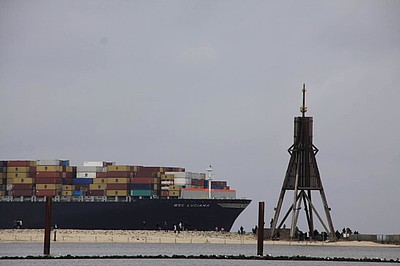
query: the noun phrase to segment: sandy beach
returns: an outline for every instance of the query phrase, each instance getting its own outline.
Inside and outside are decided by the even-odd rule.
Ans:
[[[172,231],[164,232],[166,231],[126,230],[78,230],[58,229],[56,232],[56,242],[109,243],[184,243],[189,244],[193,243],[202,244],[210,243],[215,244],[256,244],[257,240],[255,235],[249,233],[242,235],[230,232],[215,232],[187,231],[176,233]],[[44,236],[44,230],[36,229],[14,229],[10,230],[0,230],[0,243],[23,242],[43,242]],[[277,241],[265,240],[264,245],[314,245],[319,246],[323,245],[330,246],[354,246],[387,247],[400,247],[397,245],[392,245],[363,241],[349,241],[327,242],[303,241]],[[54,230],[51,231],[51,241],[54,241]]]

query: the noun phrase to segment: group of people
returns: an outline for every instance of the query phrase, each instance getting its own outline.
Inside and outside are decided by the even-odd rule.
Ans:
[[[180,222],[178,224],[174,223],[173,222],[172,227],[169,227],[169,226],[166,220],[161,227],[161,225],[157,223],[156,226],[156,230],[159,231],[163,230],[166,232],[170,231],[168,230],[173,230],[174,233],[180,233],[181,231],[188,230],[189,227],[188,224]],[[144,220],[143,222],[143,227],[144,231],[146,228],[146,224]]]

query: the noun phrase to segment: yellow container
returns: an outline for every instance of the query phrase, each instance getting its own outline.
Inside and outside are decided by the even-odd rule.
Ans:
[[[72,196],[73,195],[73,191],[69,190],[63,190],[62,192],[62,196]]]
[[[5,195],[5,191],[0,191],[0,197],[6,196]]]
[[[75,190],[75,186],[73,185],[62,185],[62,190],[65,191],[70,191]]]
[[[108,184],[126,184],[130,183],[130,178],[108,178],[106,179]]]
[[[175,176],[173,175],[175,174],[162,174],[161,176],[161,180],[169,181],[173,181]]]
[[[65,172],[73,172],[73,167],[71,166],[66,166],[65,168]]]
[[[106,196],[127,196],[128,194],[127,195],[127,190],[107,190],[106,192]]]
[[[13,184],[33,184],[33,179],[31,178],[13,178]]]
[[[16,167],[7,167],[6,171],[8,172],[6,173],[28,173],[30,171],[30,167],[18,167],[14,166]]]
[[[170,191],[177,191],[181,190],[181,186],[174,185],[170,185],[169,188]]]
[[[57,190],[55,189],[59,190],[63,187],[62,186],[61,184],[36,184],[36,189],[39,190],[46,189],[53,190]]]
[[[18,172],[19,173],[7,173],[7,178],[27,178],[29,177],[29,173],[24,173],[26,172],[22,173]]]
[[[169,191],[169,196],[180,196],[180,191]]]
[[[139,166],[131,166],[131,171],[136,172],[138,172],[139,168]]]
[[[39,165],[41,166],[36,166],[36,171],[41,172],[41,171],[50,172],[61,172],[63,171],[63,167],[61,166],[53,166]]]
[[[131,172],[131,169],[132,167],[128,165],[110,165],[112,166],[107,166],[107,171],[110,172]]]
[[[93,184],[104,184],[102,183],[106,184],[107,182],[107,178],[93,178],[92,181],[93,179]]]
[[[105,183],[100,183],[102,184],[90,184],[89,187],[90,190],[105,190],[107,186]]]

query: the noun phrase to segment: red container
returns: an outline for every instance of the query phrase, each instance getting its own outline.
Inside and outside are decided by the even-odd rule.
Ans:
[[[131,184],[154,184],[154,178],[152,177],[148,178],[144,177],[143,178],[137,177],[133,177],[135,178],[131,178]]]
[[[150,173],[152,174],[158,172],[162,172],[161,169],[161,167],[141,167],[139,172],[138,170],[138,173]]]
[[[21,166],[19,167],[26,166],[30,166],[30,163],[33,161],[23,161],[17,160],[15,161],[8,161],[7,165],[8,167]]]
[[[36,177],[39,178],[62,178],[62,172],[49,172],[43,171],[40,171],[36,172]]]
[[[157,172],[136,172],[134,175],[135,178],[152,178],[157,177]]]
[[[36,190],[36,196],[54,196],[58,195],[58,190],[44,189],[38,189],[40,190]]]
[[[166,172],[185,172],[185,168],[177,167],[165,167],[164,170]]]
[[[107,190],[127,190],[128,186],[128,184],[107,184]]]
[[[108,173],[106,172],[96,172],[96,178],[107,178],[108,177]]]
[[[161,191],[160,196],[169,196],[169,191]]]
[[[116,172],[107,172],[108,175],[106,176],[109,178],[130,178],[131,176],[131,172],[120,172],[114,171]]]
[[[105,190],[90,190],[88,194],[90,195],[88,196],[105,196],[106,193]]]
[[[31,190],[32,192],[33,186],[32,184],[14,184],[13,186],[13,190]]]
[[[61,176],[60,178],[42,177],[36,177],[35,182],[38,184],[62,184],[62,180]]]
[[[28,196],[33,196],[33,192],[31,188],[30,190],[13,190],[12,192],[12,196],[16,197],[25,196],[30,197]]]

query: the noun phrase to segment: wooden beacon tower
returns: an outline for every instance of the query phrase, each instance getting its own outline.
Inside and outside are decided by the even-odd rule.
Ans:
[[[300,108],[302,116],[294,118],[294,144],[288,150],[290,157],[288,166],[277,205],[275,208],[275,214],[271,224],[271,237],[275,237],[290,214],[291,214],[291,219],[290,237],[294,239],[299,214],[303,203],[308,226],[310,237],[314,237],[314,216],[315,214],[330,238],[334,236],[334,229],[326,197],[324,191],[316,160],[316,155],[319,151],[313,144],[313,117],[306,117],[307,108],[305,104],[305,84],[303,84],[303,102]],[[294,191],[292,203],[280,223],[278,221],[284,199],[285,194],[289,189]],[[312,191],[319,191],[326,218],[327,225],[317,210],[312,200]]]

